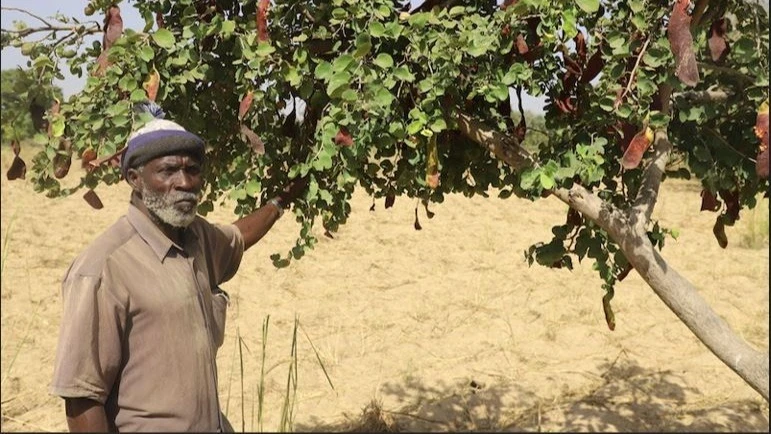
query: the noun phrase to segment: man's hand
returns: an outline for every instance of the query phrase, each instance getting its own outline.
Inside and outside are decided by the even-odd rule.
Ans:
[[[301,195],[304,193],[308,186],[308,178],[306,177],[292,179],[277,196],[283,208],[288,208],[289,204],[296,200]]]

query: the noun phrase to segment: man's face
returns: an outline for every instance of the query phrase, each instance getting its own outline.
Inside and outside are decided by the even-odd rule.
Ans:
[[[130,169],[128,175],[132,185],[141,195],[143,203],[158,218],[165,223],[174,227],[185,227],[193,222],[197,212],[197,207],[203,182],[201,172],[201,164],[199,160],[189,154],[163,156],[152,160],[145,164],[141,170]]]

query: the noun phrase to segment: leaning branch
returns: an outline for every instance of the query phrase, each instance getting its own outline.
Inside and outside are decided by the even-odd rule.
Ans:
[[[520,143],[516,140],[486,125],[463,112],[457,111],[456,114],[459,127],[461,132],[467,137],[493,153],[499,159],[510,165],[514,169],[520,169],[526,166],[535,164],[534,160],[528,151],[521,147]]]
[[[654,135],[654,154],[653,159],[645,169],[643,176],[643,180],[631,210],[631,215],[628,216],[630,224],[639,231],[644,231],[647,224],[650,220],[652,213],[657,201],[660,186],[669,156],[672,149],[672,145],[668,138],[667,130],[657,130]],[[670,104],[671,86],[661,85],[659,89],[659,99],[662,112],[670,113]]]
[[[714,104],[726,102],[733,94],[725,90],[714,88],[716,89],[710,89],[703,91],[686,91],[673,94],[673,98],[676,105],[680,107],[684,105],[687,106],[699,104]]]

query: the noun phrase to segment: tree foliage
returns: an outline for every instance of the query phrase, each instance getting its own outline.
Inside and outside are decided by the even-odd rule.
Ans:
[[[768,91],[768,33],[757,8],[742,2],[719,2],[705,9],[701,1],[690,16],[687,1],[578,2],[510,1],[501,6],[486,0],[444,7],[429,1],[410,14],[409,6],[386,0],[343,0],[308,2],[187,1],[136,2],[147,23],[144,29],[123,29],[119,9],[104,1],[90,2],[87,12],[106,11],[103,40],[77,53],[84,35],[95,31],[61,16],[65,36],[54,31],[42,42],[32,43],[4,36],[29,56],[35,81],[48,84],[66,64],[75,75],[89,74],[85,89],[64,104],[51,120],[57,128],[45,141],[49,148],[34,160],[35,186],[52,196],[71,193],[77,189],[60,189],[53,160],[65,139],[79,158],[111,157],[122,149],[131,130],[143,121],[131,112],[132,103],[156,97],[172,117],[208,140],[210,161],[204,215],[225,194],[237,201],[236,213],[247,214],[294,176],[309,176],[310,188],[294,212],[302,226],[301,236],[290,255],[298,259],[315,242],[310,229],[319,216],[326,231],[333,231],[348,218],[350,197],[357,182],[376,198],[404,195],[440,203],[446,193],[487,194],[495,187],[499,196],[538,197],[557,187],[568,187],[575,182],[598,191],[606,201],[622,206],[637,194],[643,171],[636,168],[651,141],[642,134],[646,128],[667,128],[675,150],[669,176],[695,176],[703,182],[706,209],[721,211],[715,226],[719,241],[725,236],[721,226],[734,224],[744,206],[754,207],[756,195],[768,187],[755,173],[756,140],[753,129],[756,114]],[[549,97],[545,110],[548,142],[536,149],[528,166],[518,172],[459,132],[456,112],[462,112],[520,141],[534,136],[511,115],[510,90]],[[590,257],[609,288],[628,268],[624,256],[603,232],[572,212],[564,225],[555,227],[553,240],[530,247],[528,261],[554,267],[572,267],[572,258]],[[114,165],[92,166],[80,186],[115,183],[120,179]],[[18,82],[29,90],[6,100],[13,104],[25,97],[37,107],[53,97],[50,92]],[[698,100],[699,94],[685,90],[698,84],[698,89],[721,88],[727,99],[720,105]],[[659,99],[664,86],[675,92],[677,106],[670,114],[661,110]],[[649,231],[654,242],[662,247],[668,231],[654,222]],[[629,154],[634,168],[627,170],[618,163]],[[716,22],[725,30],[715,37]]]
[[[639,223],[649,243],[659,249],[678,231],[649,218],[660,180],[696,177],[703,187],[701,210],[716,212],[715,237],[723,248],[727,244],[724,227],[733,224],[768,188],[768,13],[756,3],[732,0],[631,0],[626,2],[545,0],[428,0],[414,8],[395,0],[249,0],[137,0],[131,3],[147,22],[143,29],[124,29],[118,6],[104,0],[91,0],[85,13],[105,17],[102,23],[81,23],[63,16],[36,29],[22,24],[2,32],[3,45],[21,46],[39,83],[61,76],[61,67],[87,77],[85,88],[48,116],[54,130],[37,138],[47,148],[35,157],[32,171],[36,189],[52,197],[121,181],[115,164],[130,132],[148,119],[132,112],[132,105],[147,98],[159,101],[171,118],[207,140],[206,195],[199,212],[205,214],[226,196],[236,201],[235,213],[246,214],[277,193],[292,177],[308,177],[310,187],[292,208],[301,229],[296,245],[285,255],[273,255],[277,267],[302,256],[316,241],[311,228],[319,221],[330,235],[347,221],[350,197],[357,185],[389,206],[398,195],[416,199],[426,207],[449,194],[515,196],[534,200],[553,195],[571,204],[563,223],[552,228],[553,238],[531,246],[524,254],[530,263],[565,269],[588,258],[603,281],[608,325],[615,325],[610,303],[615,283],[631,272],[630,247],[608,231],[607,216],[618,210],[642,209],[643,213],[619,214],[632,227]],[[543,128],[532,129],[520,104],[522,93],[547,98]],[[89,170],[76,188],[61,188],[62,158],[80,158]],[[593,214],[571,202],[583,194],[599,198],[601,210]],[[33,44],[24,37],[46,31],[49,36]],[[85,35],[102,34],[102,41],[83,45]]]
[[[32,137],[36,130],[47,129],[45,114],[47,108],[51,106],[55,99],[62,100],[62,92],[60,88],[49,83],[37,83],[28,70],[19,69],[2,70],[1,96],[0,100],[2,105],[0,119],[0,125],[2,129],[2,142],[14,140],[19,141]]]

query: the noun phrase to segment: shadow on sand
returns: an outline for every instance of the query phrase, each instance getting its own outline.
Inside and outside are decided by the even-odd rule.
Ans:
[[[476,431],[530,431],[681,432],[768,432],[767,406],[759,401],[743,400],[728,400],[721,402],[706,402],[701,405],[686,404],[686,392],[696,393],[682,387],[677,375],[671,372],[646,370],[627,358],[603,366],[604,375],[590,387],[579,390],[572,390],[548,400],[538,397],[514,385],[486,387],[474,381],[464,384],[425,384],[419,379],[410,379],[398,384],[391,383],[382,386],[381,395],[389,402],[398,402],[395,408],[385,408],[378,402],[370,402],[359,415],[346,415],[346,421],[331,425],[315,420],[294,426],[297,431],[419,432]]]

